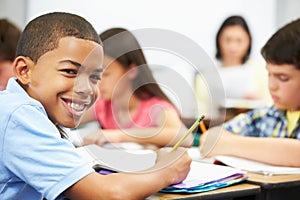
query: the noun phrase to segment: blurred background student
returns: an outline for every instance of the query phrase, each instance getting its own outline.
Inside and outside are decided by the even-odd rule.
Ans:
[[[112,28],[101,33],[100,37],[104,45],[104,59],[103,74],[99,85],[100,91],[100,97],[92,108],[87,112],[82,121],[83,124],[94,120],[98,121],[102,129],[91,131],[88,135],[83,138],[85,144],[95,143],[99,145],[106,143],[134,142],[144,144],[152,144],[160,147],[174,144],[185,132],[186,128],[182,122],[177,109],[161,89],[154,78],[146,61],[145,57],[139,44],[134,35],[126,29],[120,28]],[[190,138],[185,141],[184,146],[189,146],[193,138]]]
[[[7,82],[9,78],[14,77],[14,74],[12,64],[14,60],[16,52],[16,49],[19,38],[21,34],[21,30],[15,25],[13,23],[6,19],[0,19],[0,90],[4,90],[6,88]]]
[[[225,95],[225,100],[222,106],[226,108],[238,106],[236,107],[254,108],[257,106],[262,106],[270,102],[270,98],[267,87],[267,74],[263,65],[250,59],[252,37],[248,26],[245,20],[242,16],[234,15],[225,19],[221,25],[216,35],[216,47],[215,64],[221,80]],[[202,104],[203,109],[209,108],[209,102],[211,101],[207,87],[205,85],[205,80],[198,74],[195,80],[195,89],[200,105]]]
[[[262,87],[263,84],[262,79],[262,74],[258,74],[263,71],[263,65],[260,65],[256,62],[250,59],[251,48],[252,44],[252,37],[248,25],[242,16],[230,16],[223,22],[216,35],[216,62],[225,92],[227,98],[248,99],[263,99],[267,92],[267,88]]]

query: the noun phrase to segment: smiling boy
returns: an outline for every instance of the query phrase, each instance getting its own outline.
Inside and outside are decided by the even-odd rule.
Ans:
[[[17,50],[17,56],[14,62],[14,68],[17,78],[11,78],[5,91],[0,92],[0,161],[0,199],[61,199],[65,197],[72,199],[142,199],[171,184],[180,182],[185,178],[189,170],[191,160],[181,147],[175,154],[176,161],[155,171],[139,174],[130,174],[118,173],[104,176],[97,173],[76,153],[75,148],[68,139],[68,128],[74,128],[79,122],[83,114],[94,102],[98,95],[97,85],[100,78],[103,53],[101,42],[94,28],[85,19],[73,14],[56,12],[43,15],[32,20],[25,28],[21,36]],[[162,151],[157,162],[171,155]]]
[[[223,125],[222,130],[218,127],[212,129],[202,136],[202,141],[200,147],[201,153],[208,156],[223,155],[230,155],[249,159],[276,165],[296,167],[300,167],[300,125],[299,121],[300,115],[300,95],[299,91],[300,87],[300,18],[288,24],[280,29],[270,38],[262,49],[261,52],[266,61],[266,68],[269,75],[268,82],[269,90],[274,102],[274,106],[254,110],[236,117]]]

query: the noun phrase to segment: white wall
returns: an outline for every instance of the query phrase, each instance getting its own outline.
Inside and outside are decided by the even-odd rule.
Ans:
[[[299,11],[300,5],[300,1],[298,0],[277,0],[276,3],[276,23],[277,27],[280,27],[291,21],[296,19],[300,17],[300,13]]]
[[[0,18],[6,18],[9,20],[21,29],[23,29],[26,22],[26,16],[27,18],[26,11],[27,0],[0,0]]]
[[[195,43],[201,46],[210,57],[214,57],[215,51],[215,37],[217,30],[224,19],[230,15],[237,14],[244,16],[248,23],[252,34],[253,40],[252,58],[263,61],[260,53],[260,49],[269,37],[275,32],[277,28],[294,19],[300,17],[299,9],[300,1],[296,0],[184,0],[153,0],[149,1],[141,0],[36,0],[0,0],[0,17],[5,17],[19,25],[22,29],[28,21],[41,14],[52,11],[66,11],[78,14],[84,17],[92,23],[98,32],[100,32],[110,27],[119,26],[132,30],[144,28],[161,28],[170,30],[187,37]],[[183,87],[188,87],[193,84],[192,75],[189,70],[181,71],[190,67],[179,55],[153,50],[146,50],[146,56],[150,64],[163,65],[177,70],[181,76],[187,80],[185,84],[180,83],[176,85],[176,81],[171,80],[172,84],[180,93],[185,92],[187,97],[192,92]],[[157,78],[169,80],[173,78],[169,76],[167,72],[170,69],[158,67],[152,69]],[[191,109],[194,109],[193,98],[186,98],[185,105],[188,105],[187,113],[191,113]],[[202,51],[199,55],[203,60],[207,59]]]
[[[108,0],[104,1],[96,0],[42,0],[28,0],[28,4],[27,21],[40,14],[51,11],[67,11],[79,14],[88,19],[95,27],[100,32],[112,26],[121,26],[129,29],[150,28],[162,28],[176,31],[189,37],[203,47],[209,54],[213,56],[215,52],[215,35],[222,21],[228,16],[234,14],[239,14],[244,16],[248,22],[253,36],[253,47],[252,56],[256,58],[261,59],[259,52],[261,47],[273,31],[274,33],[276,20],[275,15],[276,9],[275,0],[177,0],[153,0],[149,1],[133,0],[122,1],[118,0]]]
[[[199,48],[190,53],[196,55],[203,62],[197,66],[208,67],[210,57],[214,57],[215,51],[215,39],[216,33],[223,20],[230,15],[240,15],[244,16],[248,23],[253,39],[252,58],[263,61],[259,51],[262,46],[269,37],[275,30],[275,24],[276,20],[275,15],[276,9],[275,0],[191,0],[184,1],[182,0],[153,0],[149,1],[133,0],[122,1],[118,0],[109,0],[105,1],[93,0],[71,0],[73,1],[61,0],[28,0],[27,21],[43,13],[54,11],[65,11],[75,13],[84,17],[91,22],[99,33],[108,28],[119,26],[132,30],[147,28],[153,28],[166,29],[178,34],[173,35],[174,40],[169,42],[172,49],[177,49],[177,52],[163,51],[154,48],[145,50],[146,56],[149,63],[157,66],[152,68],[154,75],[164,90],[178,107],[183,117],[193,117],[199,114],[198,108],[193,89],[194,74],[193,67],[177,53],[182,49],[187,48],[193,44],[181,43],[179,40],[181,35],[192,43],[199,45]],[[144,33],[136,34],[143,47]],[[161,40],[162,43],[171,38],[167,37],[163,38],[158,36],[157,40]],[[216,97],[212,99],[220,99],[220,97]]]

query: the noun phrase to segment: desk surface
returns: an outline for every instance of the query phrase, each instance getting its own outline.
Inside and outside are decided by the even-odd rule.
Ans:
[[[286,175],[275,175],[269,176],[271,175],[265,175],[254,173],[247,173],[248,177],[247,182],[260,185],[264,188],[267,189],[272,188],[289,187],[300,186],[300,174]]]
[[[211,191],[192,194],[178,194],[158,193],[152,196],[146,199],[150,200],[156,200],[177,199],[186,199],[184,200],[191,199],[222,199],[236,197],[254,196],[259,194],[260,192],[260,186],[252,184],[246,183],[239,183],[241,184],[234,185],[227,187],[214,190]]]

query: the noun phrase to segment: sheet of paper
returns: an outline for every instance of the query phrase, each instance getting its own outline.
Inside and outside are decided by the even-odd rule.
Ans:
[[[250,172],[254,172],[259,173],[270,175],[274,174],[300,174],[300,168],[288,167],[276,166],[258,162],[242,158],[235,157],[231,156],[216,156],[215,159],[227,165],[235,168],[238,169]]]
[[[156,161],[157,155],[155,151],[149,150],[130,150],[106,148],[101,147],[93,144],[94,145],[89,145],[77,148],[77,152],[93,166],[97,164],[104,166],[102,167],[120,172],[136,172],[145,170],[150,168],[154,166]]]
[[[177,186],[181,187],[183,186],[187,188],[192,187],[203,184],[220,181],[224,181],[226,178],[231,177],[231,179],[238,177],[244,176],[246,173],[243,171],[230,167],[226,166],[216,165],[213,164],[194,161],[192,161],[191,168],[191,169],[187,177],[182,183],[177,185]]]

